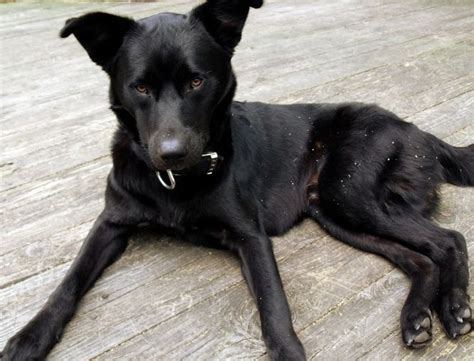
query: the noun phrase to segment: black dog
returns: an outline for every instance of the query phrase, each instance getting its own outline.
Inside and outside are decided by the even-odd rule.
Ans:
[[[8,342],[3,352],[3,360],[43,359],[58,340],[80,300],[105,268],[125,250],[129,234],[141,226],[157,226],[165,230],[170,229],[196,243],[229,249],[240,257],[244,276],[257,303],[260,313],[263,336],[271,358],[281,360],[304,360],[304,350],[293,329],[289,309],[272,250],[270,236],[284,233],[303,217],[312,217],[333,236],[357,248],[383,256],[401,268],[412,279],[412,286],[401,315],[402,340],[410,347],[424,346],[431,340],[432,310],[437,312],[448,336],[454,338],[471,330],[471,311],[467,294],[468,272],[466,244],[462,234],[439,227],[429,220],[437,204],[437,186],[444,182],[462,186],[474,185],[474,146],[459,148],[451,146],[376,106],[360,104],[321,104],[275,105],[233,102],[236,82],[231,66],[232,53],[239,40],[250,7],[260,8],[262,0],[209,0],[186,15],[163,13],[138,21],[102,13],[93,13],[69,20],[61,32],[62,38],[74,34],[93,60],[111,76],[110,101],[120,125],[115,134],[112,149],[114,167],[108,178],[105,209],[96,222],[73,265],[62,282],[36,317]]]

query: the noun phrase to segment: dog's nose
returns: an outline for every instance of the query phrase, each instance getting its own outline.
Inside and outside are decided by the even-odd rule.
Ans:
[[[176,139],[172,139],[170,140],[166,140],[161,143],[160,148],[160,155],[162,159],[166,162],[178,161],[185,157],[187,153],[186,147],[184,143]]]

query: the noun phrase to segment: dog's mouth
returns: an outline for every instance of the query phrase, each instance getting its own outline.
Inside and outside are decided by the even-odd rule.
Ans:
[[[184,159],[164,162],[161,158],[156,156],[152,156],[148,144],[141,143],[139,149],[140,147],[141,160],[145,161],[146,165],[150,168],[155,172],[165,172],[169,170],[176,172],[182,171],[188,168],[192,168],[195,163],[199,162],[199,156],[191,156],[189,155]]]
[[[188,162],[167,162],[165,163],[158,160],[155,160],[151,159],[152,169],[156,172],[160,171],[164,172],[169,170],[173,172],[178,172],[186,170],[188,168],[192,168],[193,164],[189,164]]]
[[[199,154],[189,154],[187,157],[179,160],[168,161],[164,161],[159,158],[153,158],[149,156],[151,164],[151,167],[155,172],[162,171],[160,172],[171,171],[174,173],[186,173],[194,168],[198,165],[201,160],[202,156]]]

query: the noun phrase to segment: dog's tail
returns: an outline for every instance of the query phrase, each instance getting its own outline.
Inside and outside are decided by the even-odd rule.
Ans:
[[[463,147],[455,147],[433,136],[434,137],[438,156],[438,160],[443,169],[443,175],[446,182],[458,186],[474,186],[474,144]]]

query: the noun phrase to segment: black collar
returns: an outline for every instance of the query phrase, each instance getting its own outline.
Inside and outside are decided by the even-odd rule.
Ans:
[[[173,190],[176,186],[176,181],[174,177],[177,176],[181,177],[184,176],[210,176],[214,174],[217,170],[221,164],[224,158],[220,156],[215,152],[210,152],[202,154],[201,159],[196,165],[188,169],[182,170],[184,171],[174,172],[170,170],[166,170],[168,181],[164,181],[166,177],[162,177],[163,172],[157,171],[156,174],[160,182],[165,188],[169,190]]]

